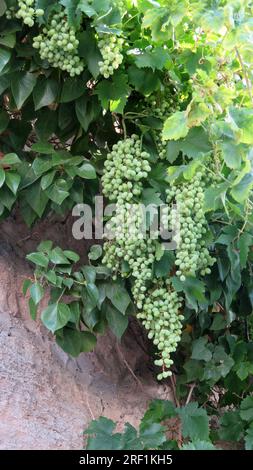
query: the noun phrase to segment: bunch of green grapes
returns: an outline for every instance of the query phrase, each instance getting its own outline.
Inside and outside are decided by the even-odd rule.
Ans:
[[[167,83],[165,79],[165,83],[162,85],[162,89],[157,92],[152,94],[145,98],[145,101],[149,111],[153,116],[162,120],[165,121],[171,114],[180,109],[179,100],[179,95],[177,91],[171,83]]]
[[[123,61],[123,56],[121,52],[124,41],[123,39],[117,36],[113,36],[105,34],[107,35],[100,36],[98,44],[103,60],[99,62],[100,73],[105,77],[103,78],[108,78],[113,74],[115,70],[117,70]]]
[[[217,151],[206,159],[205,166],[205,171],[203,174],[203,183],[204,181],[206,187],[212,186],[221,182],[222,180],[221,174],[222,168],[221,152]]]
[[[131,202],[135,197],[140,195],[142,191],[142,180],[147,178],[148,174],[151,169],[148,160],[149,154],[142,150],[141,142],[138,136],[132,134],[132,137],[121,141],[114,145],[112,150],[108,155],[105,164],[105,170],[102,179],[103,193],[112,201],[116,201],[120,204],[122,204],[126,201]]]
[[[172,185],[167,191],[167,203],[176,202],[177,210],[171,212],[169,220],[172,225],[176,221],[172,219],[178,216],[180,227],[180,237],[176,254],[176,265],[178,269],[176,273],[180,277],[181,281],[185,281],[187,275],[195,276],[198,271],[201,275],[210,274],[210,266],[214,265],[215,259],[211,257],[206,246],[207,223],[203,209],[205,184],[203,176],[205,170],[199,170],[195,175],[191,181]]]
[[[64,12],[54,13],[51,19],[49,25],[43,28],[43,33],[34,38],[33,47],[39,50],[41,59],[46,59],[53,67],[58,68],[69,73],[71,77],[76,75],[80,75],[84,68],[84,66],[78,55],[78,48],[79,42],[76,38],[75,28],[69,26]]]
[[[24,23],[30,27],[34,26],[34,19],[36,15],[38,17],[43,15],[45,10],[41,9],[36,9],[35,6],[35,0],[18,0],[18,10],[15,15],[17,19],[22,19]]]
[[[137,314],[137,318],[141,320],[144,326],[149,331],[148,336],[157,348],[159,352],[159,359],[155,360],[155,365],[162,367],[162,372],[157,376],[159,381],[172,375],[170,369],[173,362],[171,358],[171,354],[176,351],[177,346],[181,338],[182,326],[182,321],[185,317],[179,313],[182,306],[182,298],[172,288],[169,279],[164,282],[156,283],[154,288],[149,290],[144,302],[143,307],[141,312]]]
[[[108,268],[112,270],[114,278],[119,274],[123,277],[132,275],[133,279],[133,284],[132,293],[138,308],[142,308],[143,302],[145,298],[145,293],[147,289],[147,283],[151,282],[152,274],[152,267],[155,257],[155,246],[153,240],[145,238],[146,231],[144,220],[144,215],[141,206],[127,203],[116,207],[116,212],[107,225],[107,239],[109,232],[112,239],[104,244],[104,255],[103,262]],[[122,267],[124,263],[125,267],[123,271]]]

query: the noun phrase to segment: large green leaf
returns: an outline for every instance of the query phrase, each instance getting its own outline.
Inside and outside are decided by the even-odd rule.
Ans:
[[[167,51],[162,47],[157,47],[152,49],[151,50],[149,46],[148,48],[137,55],[136,54],[135,62],[138,68],[142,68],[149,67],[155,70],[155,69],[162,70],[165,64],[169,61],[170,57]]]
[[[26,100],[31,94],[35,86],[37,79],[35,74],[28,72],[20,72],[22,73],[15,74],[11,82],[11,88],[14,99],[18,109],[20,109]]]
[[[180,139],[184,137],[188,134],[189,130],[187,123],[186,113],[178,111],[175,113],[166,120],[164,125],[163,132],[163,139],[166,140],[176,140]]]
[[[76,114],[79,121],[84,131],[88,130],[90,124],[97,118],[99,113],[100,113],[100,105],[99,105],[97,97],[94,96],[90,98],[90,97],[86,95],[81,97],[76,101],[75,106]]]
[[[66,327],[63,330],[61,335],[57,335],[56,339],[58,344],[65,352],[69,354],[73,357],[77,357],[81,352],[89,352],[93,350],[96,345],[96,337],[92,333],[84,331],[79,331]]]
[[[10,153],[5,155],[4,156],[4,157],[0,159],[0,166],[3,165],[3,166],[8,165],[6,166],[13,165],[21,163],[21,161],[18,156],[14,153]]]
[[[49,261],[48,257],[45,254],[37,252],[33,252],[35,253],[31,253],[25,257],[27,258],[27,259],[35,264],[44,268],[47,268]]]
[[[117,283],[111,283],[111,284],[107,286],[106,293],[107,296],[115,307],[124,315],[131,301],[130,297],[126,289],[121,285]]]
[[[202,337],[193,341],[191,358],[194,359],[198,360],[202,360],[206,362],[210,361],[212,357],[212,355],[211,351],[207,348],[208,342],[208,338],[206,337]]]
[[[129,78],[130,83],[135,87],[135,89],[145,95],[148,95],[158,89],[159,85],[159,79],[155,72],[148,68],[144,69],[139,69],[135,66],[131,66],[128,70]]]
[[[9,50],[5,49],[2,47],[0,47],[0,72],[2,72],[2,71],[5,66],[9,61],[11,57],[11,52]]]
[[[86,92],[86,84],[82,79],[74,77],[75,78],[67,78],[64,82],[62,89],[60,100],[61,103],[68,103],[75,100],[81,96]]]
[[[53,333],[66,325],[71,317],[71,311],[68,305],[63,303],[53,303],[55,304],[51,304],[42,312],[41,319],[44,325]]]
[[[84,179],[96,179],[96,171],[92,164],[88,163],[83,163],[81,166],[76,169],[76,174],[80,177]]]
[[[228,441],[234,441],[239,442],[243,434],[244,426],[239,414],[239,411],[235,410],[237,411],[229,411],[225,413],[222,417],[220,421],[220,426],[219,435],[220,439]]]
[[[44,296],[44,290],[40,283],[38,282],[35,283],[31,285],[30,290],[31,297],[36,305],[41,301]]]
[[[243,420],[251,422],[253,421],[253,396],[247,396],[242,402],[240,408],[240,416]]]
[[[59,85],[56,80],[48,78],[44,78],[38,81],[37,81],[36,85],[33,91],[33,96],[35,108],[35,110],[37,110],[43,107],[47,106],[51,104],[55,101],[57,96],[59,92]]]
[[[205,409],[199,408],[197,403],[192,402],[187,405],[181,408],[177,409],[177,411],[182,423],[182,433],[185,438],[188,437],[193,440],[197,439],[204,440],[208,440],[209,436],[209,422],[207,414]]]
[[[14,195],[16,195],[21,181],[21,177],[18,173],[8,171],[10,172],[6,172],[6,175],[5,182]]]
[[[245,201],[248,197],[253,187],[253,173],[247,173],[237,185],[232,188],[231,193],[233,197],[237,202],[241,203]]]
[[[182,140],[176,142],[180,150],[186,155],[191,158],[197,158],[205,154],[209,153],[212,149],[212,145],[209,140],[207,134],[202,127],[193,127],[189,132],[187,136]],[[172,145],[175,142],[171,142]]]
[[[95,79],[99,76],[99,67],[98,63],[102,60],[102,57],[95,38],[94,34],[91,30],[87,30],[81,32],[78,37],[79,41],[79,53],[80,57],[84,58],[87,64],[89,70]]]
[[[116,309],[108,303],[106,306],[105,310],[106,318],[108,322],[109,327],[113,332],[118,339],[120,339],[126,330],[126,329],[128,325],[128,317],[124,315],[123,315]]]
[[[111,111],[122,113],[126,104],[128,95],[130,94],[130,88],[128,82],[128,76],[120,72],[118,72],[113,75],[112,80],[103,80],[98,84],[96,88],[96,92],[103,107],[106,109],[110,107]]]

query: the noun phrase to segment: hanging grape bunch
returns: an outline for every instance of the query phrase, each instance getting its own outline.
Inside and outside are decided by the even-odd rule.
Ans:
[[[34,38],[33,47],[39,50],[41,59],[46,59],[53,67],[58,68],[69,73],[71,77],[76,75],[80,75],[84,68],[84,66],[78,55],[78,48],[79,42],[76,38],[76,33],[74,27],[69,26],[64,11],[53,15],[48,26],[44,27],[42,32],[43,33]]]
[[[140,195],[142,190],[142,180],[148,177],[148,173],[151,169],[148,160],[149,155],[145,152],[142,151],[141,141],[139,140],[138,136],[134,135],[132,137],[119,142],[113,146],[112,152],[107,155],[107,159],[105,163],[105,170],[102,178],[103,192],[111,201],[116,201],[122,205],[124,201],[131,202],[135,197]]]
[[[99,38],[98,46],[100,50],[103,60],[99,62],[99,66],[100,72],[105,78],[109,78],[113,74],[115,70],[117,70],[123,61],[123,56],[121,52],[124,41],[123,39],[117,36],[110,36],[112,35],[101,35]]]
[[[134,279],[132,292],[138,308],[141,308],[145,298],[146,286],[147,281],[150,281],[152,276],[152,265],[154,261],[155,246],[153,241],[149,239],[145,239],[145,227],[143,227],[143,214],[141,206],[137,205],[126,204],[118,206],[116,213],[112,218],[108,227],[114,237],[112,241],[107,241],[104,245],[104,255],[103,262],[108,268],[112,270],[114,276],[119,274],[123,277],[131,275]],[[124,262],[128,268],[124,273],[121,268]]]
[[[137,318],[141,320],[144,326],[148,331],[148,338],[152,340],[155,346],[157,346],[159,359],[155,360],[155,365],[162,367],[162,372],[158,376],[158,381],[173,375],[170,369],[173,362],[171,358],[171,354],[176,351],[179,342],[181,338],[182,327],[182,323],[184,316],[180,314],[180,309],[182,306],[182,299],[172,288],[169,279],[165,281],[156,282],[155,287],[148,292],[141,312],[137,314]]]
[[[36,9],[35,6],[35,0],[18,0],[18,10],[15,15],[17,19],[22,19],[24,23],[30,27],[34,26],[34,19],[36,16],[38,17],[43,15],[44,13],[43,9]],[[11,19],[13,10],[11,8],[9,11],[9,19]]]
[[[203,176],[206,169],[198,171],[191,181],[187,182],[181,182],[178,186],[174,183],[167,191],[167,203],[175,202],[177,206],[177,212],[180,222],[180,240],[179,245],[176,251],[176,264],[178,268],[176,275],[180,277],[181,281],[185,281],[186,276],[195,276],[198,271],[201,275],[210,274],[210,266],[214,265],[215,259],[211,257],[206,246],[207,221],[206,221],[203,209],[204,199],[204,191],[205,185]],[[169,222],[173,225],[172,215],[172,211]]]

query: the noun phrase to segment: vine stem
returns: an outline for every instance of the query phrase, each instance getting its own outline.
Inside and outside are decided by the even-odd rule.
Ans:
[[[119,345],[117,341],[116,346],[116,348],[119,354],[122,359],[124,364],[131,374],[135,380],[142,390],[143,390],[143,385],[136,375],[127,361],[124,356],[122,351],[121,350]]]
[[[252,90],[251,83],[248,76],[248,73],[243,62],[241,55],[239,51],[238,47],[235,47],[235,51],[239,62],[241,67],[242,71],[243,72],[246,83],[250,98],[252,105],[253,103]]]
[[[190,387],[189,393],[187,397],[185,405],[188,405],[191,399],[194,389],[196,385],[194,382]]]
[[[170,377],[171,387],[172,385],[173,397],[177,407],[180,407],[180,404],[176,394],[176,390],[175,381],[174,375],[173,373]]]
[[[124,119],[122,119],[122,124],[124,135],[124,139],[128,138],[127,137],[126,125]]]

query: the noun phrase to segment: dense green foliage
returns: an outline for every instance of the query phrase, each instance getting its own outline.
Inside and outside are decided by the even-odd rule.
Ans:
[[[252,2],[245,0],[175,0],[169,1],[51,0],[3,0],[0,10],[0,96],[2,107],[0,114],[0,217],[7,217],[16,204],[28,225],[52,211],[64,215],[77,203],[86,202],[92,204],[101,184],[105,196],[121,206],[122,212],[112,217],[111,223],[118,228],[117,240],[105,242],[104,250],[95,245],[90,254],[90,266],[79,269],[71,265],[79,260],[74,253],[44,244],[27,258],[37,265],[34,281],[24,287],[30,292],[30,307],[33,318],[47,286],[51,286],[51,302],[42,315],[42,321],[53,332],[62,348],[74,356],[95,346],[96,334],[103,333],[108,325],[119,338],[126,329],[128,315],[136,314],[143,323],[154,346],[153,353],[159,379],[168,377],[172,372],[177,375],[177,393],[180,398],[187,397],[189,384],[197,384],[195,395],[199,402],[214,407],[211,398],[215,386],[220,392],[219,405],[243,404],[253,391],[251,376],[253,372],[252,310],[253,302],[252,263],[253,259],[252,168],[253,123],[252,96]],[[159,204],[178,203],[180,209],[180,237],[178,250],[165,251],[160,240],[130,238],[121,225],[130,203]],[[174,213],[170,210],[163,218],[173,224]],[[135,212],[135,229],[139,229],[140,217]],[[223,419],[235,421],[235,414]]]
[[[223,440],[230,444],[234,443],[247,450],[253,450],[253,429],[252,425],[253,397],[247,397],[242,402],[240,408],[225,412],[220,420],[217,415],[215,427],[210,426],[210,418],[205,409],[200,408],[196,402],[191,402],[179,408],[169,401],[153,400],[142,419],[138,430],[126,422],[124,433],[115,433],[116,423],[104,417],[92,421],[85,433],[88,437],[86,445],[87,450],[152,450],[156,449],[163,450],[221,450]]]

